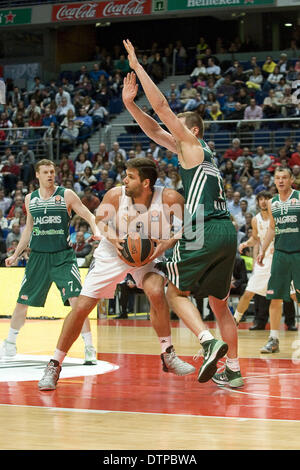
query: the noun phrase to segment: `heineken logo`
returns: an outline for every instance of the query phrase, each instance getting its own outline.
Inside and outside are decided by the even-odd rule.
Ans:
[[[248,7],[266,5],[274,4],[276,0],[168,0],[168,10],[177,10],[197,8],[206,8],[229,7],[244,7],[242,6]]]
[[[0,10],[0,26],[6,26],[22,24],[30,24],[31,22],[31,18],[32,10],[29,8],[25,9],[16,9],[4,10]]]

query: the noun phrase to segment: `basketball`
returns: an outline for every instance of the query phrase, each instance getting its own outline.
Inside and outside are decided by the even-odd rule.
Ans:
[[[141,233],[135,232],[129,234],[125,239],[123,245],[123,249],[120,258],[127,264],[131,266],[140,267],[148,263],[149,259],[152,255],[154,251],[154,242],[150,239],[141,237]]]

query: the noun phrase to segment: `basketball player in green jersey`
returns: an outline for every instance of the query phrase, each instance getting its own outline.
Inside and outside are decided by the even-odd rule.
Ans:
[[[273,353],[279,351],[279,332],[282,313],[282,304],[283,300],[290,301],[290,296],[300,304],[300,192],[292,188],[293,180],[292,171],[288,168],[279,167],[275,169],[274,180],[278,193],[269,201],[268,208],[270,219],[270,225],[258,256],[257,260],[258,264],[263,265],[265,254],[272,240],[274,239],[274,251],[271,269],[271,275],[268,283],[267,298],[272,300],[269,308],[270,324],[270,336],[267,343],[261,350],[262,353]],[[290,291],[291,282],[293,282],[295,294],[291,296]]]
[[[180,165],[180,172],[184,189],[185,205],[186,210],[184,235],[174,248],[172,260],[165,264],[169,281],[167,294],[170,307],[185,323],[199,339],[204,351],[204,360],[198,375],[198,382],[205,382],[212,378],[217,384],[238,387],[243,385],[238,358],[238,338],[235,323],[227,304],[237,245],[236,233],[227,210],[221,175],[213,162],[211,151],[203,140],[203,121],[194,113],[184,113],[177,116],[171,110],[166,99],[138,61],[132,44],[127,39],[123,44],[128,53],[129,64],[135,73],[128,74],[124,80],[123,101],[128,110],[146,134],[157,143],[178,154]],[[189,293],[196,293],[202,297],[208,297],[218,322],[223,341],[215,339],[202,321],[199,311],[188,298]],[[142,112],[134,102],[137,91],[136,78],[136,74],[153,109],[171,133],[165,131],[157,122]],[[158,256],[169,247],[169,241],[161,240],[153,257]],[[218,360],[227,353],[225,372],[216,373]],[[204,224],[199,234],[197,219],[204,207]],[[196,240],[194,245],[187,240],[186,232],[192,233],[196,228]],[[203,246],[199,242],[202,236]]]
[[[19,331],[25,322],[28,306],[43,307],[52,282],[55,282],[59,290],[64,304],[74,305],[81,290],[81,282],[75,254],[69,244],[69,229],[70,215],[72,210],[89,223],[95,238],[101,238],[99,230],[95,223],[95,217],[82,203],[78,196],[72,191],[55,185],[55,167],[52,161],[44,159],[39,161],[36,166],[36,175],[39,181],[39,188],[26,196],[25,201],[27,216],[26,225],[14,254],[6,259],[6,267],[13,265],[18,257],[29,244],[31,250],[15,309],[12,316],[10,328],[7,339],[3,341],[0,353],[1,357],[13,358],[16,353],[16,339]],[[81,333],[85,343],[85,364],[91,364],[96,363],[96,352],[93,346],[89,320],[86,319]]]

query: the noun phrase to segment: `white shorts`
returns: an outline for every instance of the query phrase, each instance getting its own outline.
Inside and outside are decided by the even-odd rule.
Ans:
[[[249,279],[246,289],[246,291],[252,292],[262,296],[266,296],[269,278],[270,278],[272,259],[264,259],[264,266],[260,266],[256,263],[254,267],[253,273]]]
[[[126,277],[127,273],[131,274],[138,288],[144,288],[142,287],[144,276],[148,273],[153,272],[160,275],[165,278],[165,274],[156,268],[155,269],[156,260],[141,267],[132,267],[128,265],[119,258],[114,250],[106,245],[106,243],[101,243],[102,250],[99,251],[100,244],[94,255],[96,255],[92,265],[84,281],[80,295],[98,299],[107,299],[114,298],[115,291],[117,284],[121,283]]]

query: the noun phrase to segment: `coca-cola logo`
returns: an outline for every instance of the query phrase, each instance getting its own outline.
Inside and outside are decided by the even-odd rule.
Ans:
[[[58,11],[56,15],[56,20],[74,20],[91,19],[96,18],[96,14],[97,4],[95,3],[88,3],[80,5],[79,7],[74,7],[67,5],[62,6]]]
[[[110,0],[112,1],[97,3],[99,2],[93,2],[79,3],[60,5],[55,5],[52,10],[52,21],[66,21],[91,20],[106,17],[137,16],[139,16],[151,13],[151,0],[118,0],[120,1]]]

